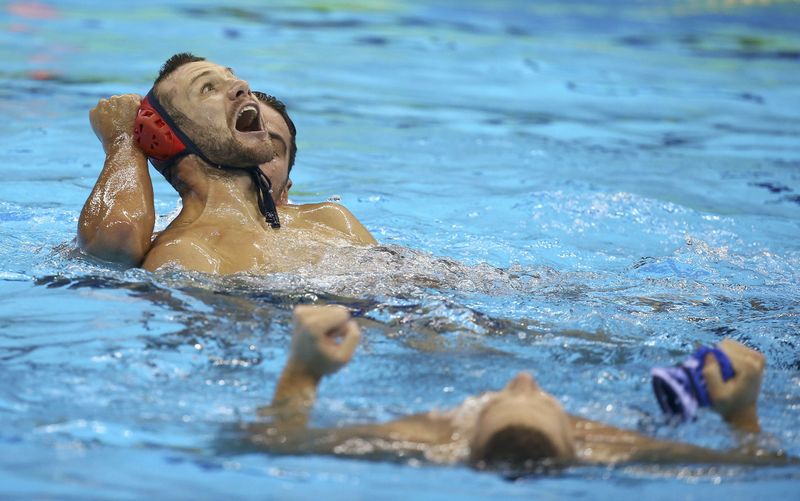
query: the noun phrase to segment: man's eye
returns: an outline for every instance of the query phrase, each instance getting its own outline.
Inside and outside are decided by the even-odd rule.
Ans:
[[[205,94],[214,90],[214,85],[210,83],[207,83],[203,85],[201,89],[201,93]]]

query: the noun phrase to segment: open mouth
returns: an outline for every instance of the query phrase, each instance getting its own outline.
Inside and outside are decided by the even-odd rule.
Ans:
[[[256,104],[247,104],[239,110],[236,116],[235,125],[235,129],[240,132],[259,132],[263,130],[260,118],[260,113]]]

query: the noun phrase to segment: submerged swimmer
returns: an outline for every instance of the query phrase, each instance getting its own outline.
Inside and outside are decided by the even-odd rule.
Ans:
[[[333,454],[356,457],[395,458],[418,457],[441,463],[465,462],[477,468],[498,467],[525,468],[541,464],[610,464],[636,462],[651,463],[701,463],[784,464],[794,460],[781,453],[742,449],[720,452],[692,445],[653,439],[637,433],[567,414],[555,398],[543,390],[528,373],[520,373],[501,390],[469,398],[455,409],[417,414],[386,423],[331,429],[307,429],[308,418],[321,379],[336,372],[350,360],[360,340],[360,331],[345,309],[337,306],[298,306],[295,310],[296,325],[290,355],[277,386],[271,405],[258,411],[267,421],[246,426],[247,442],[266,451],[296,454],[301,453]],[[735,429],[745,432],[758,432],[760,428],[756,407],[764,366],[764,356],[735,341],[726,340],[717,345],[735,369],[735,376],[724,382],[716,357],[709,355],[702,370],[714,410]]]
[[[136,95],[116,96],[100,102],[90,114],[91,123],[106,152],[105,165],[80,215],[77,240],[84,251],[102,259],[152,270],[167,265],[211,273],[229,274],[244,271],[270,272],[291,269],[316,260],[328,247],[339,245],[369,245],[377,242],[345,207],[331,203],[296,205],[288,204],[289,176],[296,151],[294,126],[280,101],[265,94],[251,92],[247,83],[234,75],[231,70],[188,54],[176,54],[164,64],[148,99],[159,102],[165,113],[196,148],[154,163],[180,194],[183,206],[179,215],[156,239],[152,238],[155,216],[152,187],[142,146],[152,146],[146,141],[135,141],[134,122],[149,110]],[[274,222],[264,215],[274,205]],[[150,120],[160,128],[164,121]],[[265,177],[256,175],[256,167]]]

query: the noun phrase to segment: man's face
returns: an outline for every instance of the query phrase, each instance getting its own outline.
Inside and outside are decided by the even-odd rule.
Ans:
[[[247,82],[236,77],[230,69],[205,61],[184,64],[157,85],[159,98],[186,135],[193,140],[204,154],[215,163],[237,167],[245,167],[269,162],[273,157],[273,143],[269,138],[269,131],[263,120],[259,103],[251,93]]]
[[[271,160],[260,165],[260,169],[272,181],[273,195],[274,202],[279,205],[288,203],[288,191],[291,186],[291,182],[288,178],[289,174],[289,150],[291,142],[291,132],[286,122],[279,112],[264,103],[259,102],[261,117],[266,125],[274,154]]]

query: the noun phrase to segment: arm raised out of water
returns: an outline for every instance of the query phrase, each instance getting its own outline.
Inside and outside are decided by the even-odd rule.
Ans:
[[[262,409],[259,413],[276,416],[283,428],[296,427],[304,428],[307,424],[308,415],[316,399],[317,387],[324,376],[335,373],[350,360],[360,340],[360,330],[345,308],[338,306],[297,306],[294,311],[295,328],[293,336],[290,357],[281,375],[270,407]]]
[[[703,375],[707,385],[713,408],[727,422],[734,428],[742,432],[757,433],[761,429],[758,417],[756,402],[760,392],[765,364],[765,359],[762,354],[730,339],[725,339],[717,347],[726,354],[735,369],[736,373],[734,377],[727,381],[723,381],[719,364],[715,357],[710,354],[706,355]]]
[[[261,418],[270,418],[269,422],[252,424],[246,427],[250,442],[257,447],[273,452],[297,454],[338,454],[390,459],[402,451],[404,457],[423,454],[425,449],[433,444],[446,443],[451,439],[453,428],[447,419],[426,414],[414,415],[384,424],[370,424],[332,429],[307,429],[308,417],[316,399],[317,389],[322,378],[333,374],[350,361],[361,338],[360,328],[342,306],[297,306],[294,312],[295,325],[290,356],[282,372],[271,405],[258,409]],[[378,441],[369,451],[347,452],[347,444],[351,442]]]
[[[318,384],[323,377],[334,373],[350,360],[360,338],[359,330],[343,307],[300,306],[295,309],[295,329],[290,357],[281,376],[271,405],[259,410],[260,416],[272,418],[270,422],[253,424],[247,427],[250,443],[267,451],[297,454],[334,454],[366,458],[397,459],[420,457],[439,462],[466,462],[477,468],[523,468],[544,464],[688,463],[721,464],[788,464],[796,461],[779,452],[748,450],[716,451],[688,444],[658,440],[591,420],[568,415],[554,397],[540,388],[532,376],[521,372],[501,390],[468,399],[459,408],[442,412],[436,411],[408,416],[390,422],[328,429],[307,429],[308,417],[316,398]],[[717,384],[713,378],[708,378],[708,388],[717,410],[732,426],[745,431],[757,429],[755,403],[763,370],[763,357],[732,340],[719,345],[734,365],[739,379]]]
[[[664,463],[763,464],[787,464],[795,460],[780,452],[753,449],[744,439],[742,446],[733,450],[717,451],[688,444],[653,439],[632,431],[618,429],[598,422],[579,418],[573,418],[576,439],[582,442],[580,449],[590,452],[584,454],[584,460],[603,463],[629,462]],[[706,355],[702,371],[712,408],[736,431],[743,433],[739,438],[748,438],[746,434],[760,432],[760,426],[756,409],[756,402],[760,391],[764,368],[764,359],[763,355],[733,340],[727,339],[716,345],[728,358],[735,372],[732,378],[724,382],[716,357],[710,353]]]
[[[89,113],[91,124],[106,153],[105,163],[97,181],[81,212],[78,227],[78,242],[82,250],[98,258],[130,266],[139,266],[150,247],[155,219],[152,182],[148,170],[146,157],[134,142],[133,133],[134,121],[142,97],[134,94],[127,94],[101,100]]]

